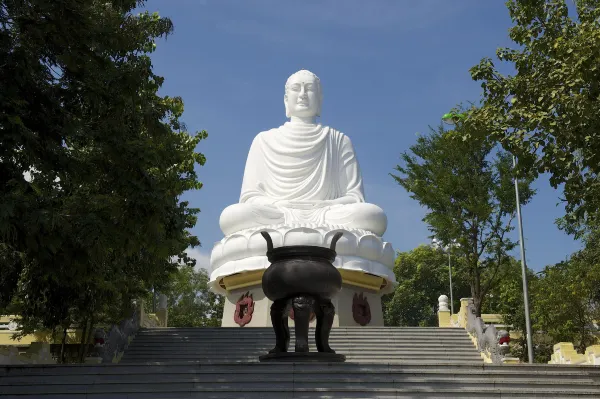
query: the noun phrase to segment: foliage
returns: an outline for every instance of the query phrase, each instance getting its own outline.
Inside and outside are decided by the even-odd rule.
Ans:
[[[529,270],[528,275],[530,298],[530,312],[532,323],[535,361],[543,363],[548,361],[553,350],[552,346],[558,342],[573,342],[582,353],[588,345],[596,343],[594,321],[600,318],[600,285],[599,248],[600,232],[587,236],[585,248],[572,255],[570,259],[547,267],[537,274]],[[511,342],[511,354],[525,360],[527,352],[525,330],[524,307],[520,265],[514,260],[491,294],[494,300],[493,306],[485,311],[502,313],[505,324],[522,333],[521,337]]]
[[[168,298],[169,314],[169,327],[220,327],[223,312],[224,300],[222,296],[215,294],[208,289],[209,276],[205,269],[196,270],[191,267],[184,266],[179,268],[174,274],[174,278],[170,282],[169,286],[164,291]]]
[[[446,132],[442,126],[425,136],[419,136],[415,145],[400,156],[404,164],[396,166],[399,175],[392,175],[396,181],[410,193],[412,198],[428,209],[424,220],[435,237],[447,244],[455,240],[460,246],[455,249],[457,256],[464,258],[463,271],[470,283],[472,296],[477,315],[479,316],[484,298],[497,282],[499,273],[510,262],[507,254],[516,244],[506,235],[513,229],[512,222],[516,213],[512,161],[506,152],[495,150],[494,143],[484,137],[467,140],[456,140],[452,136],[470,133],[468,125],[459,124],[454,132]],[[527,204],[535,192],[530,188],[532,178],[524,178],[519,183],[521,204]]]
[[[428,246],[420,246],[408,252],[399,253],[395,263],[394,271],[398,285],[393,294],[384,299],[385,308],[384,315],[386,326],[438,326],[437,308],[439,295],[445,294],[449,297],[448,255],[442,251]],[[460,298],[469,296],[469,285],[465,278],[457,272],[462,267],[456,267],[458,262],[463,262],[460,258],[453,257],[453,293],[455,310],[459,310]]]
[[[84,325],[101,321],[115,321],[130,310],[131,300],[154,286],[161,288],[179,263],[194,263],[183,254],[186,247],[200,244],[187,230],[195,224],[198,210],[179,200],[184,191],[201,188],[194,166],[204,164],[206,158],[194,150],[207,133],[189,134],[180,120],[183,112],[182,99],[157,95],[164,78],[153,73],[149,53],[155,48],[154,41],[173,30],[171,20],[150,13],[131,14],[143,1],[125,0],[99,1],[95,0],[29,1],[0,0],[0,131],[0,241],[2,248],[0,279],[0,310],[10,304],[20,312],[25,333],[41,327],[64,329],[73,324]]]
[[[498,282],[489,292],[482,313],[502,314],[503,323],[508,327],[504,328],[509,331],[515,330],[522,333],[519,338],[511,340],[511,355],[518,357],[525,362],[527,359],[527,342],[525,332],[526,328],[524,304],[522,274],[522,267],[520,261],[511,257],[505,268],[499,273]],[[538,280],[538,276],[531,269],[527,269],[527,274],[530,302],[530,316],[533,316],[533,312],[537,310],[537,305],[534,301],[534,294]],[[534,335],[535,355],[538,356],[539,349],[545,340],[545,336]]]
[[[513,328],[521,331],[525,331],[525,323],[523,293],[522,272],[522,267],[520,261],[512,257],[509,257],[506,266],[499,272],[497,284],[489,291],[487,302],[483,308],[483,313],[502,314],[504,323],[513,326]],[[538,277],[529,267],[527,270],[528,285],[530,292],[535,284]]]
[[[588,346],[595,343],[593,321],[598,318],[600,307],[600,268],[597,260],[593,263],[588,262],[586,248],[573,256],[570,260],[546,267],[543,271],[535,290],[535,303],[536,307],[534,328],[547,334],[553,342],[572,342],[581,353]],[[597,252],[597,247],[592,250]]]
[[[484,128],[474,129],[465,133],[491,136],[519,158],[520,169],[542,173],[549,172],[551,185],[556,188],[564,184],[564,194],[568,213],[564,227],[568,227],[570,232],[577,232],[581,226],[597,217],[600,201],[600,187],[598,175],[600,171],[600,81],[600,0],[574,0],[575,12],[570,15],[566,0],[508,0],[507,5],[513,24],[508,34],[517,48],[499,48],[496,53],[498,60],[512,65],[517,70],[514,75],[502,75],[491,58],[483,58],[480,63],[471,69],[472,78],[482,82],[484,105],[467,123]]]

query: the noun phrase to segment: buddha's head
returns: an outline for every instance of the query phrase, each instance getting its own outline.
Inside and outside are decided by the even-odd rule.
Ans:
[[[300,70],[289,77],[286,83],[284,101],[286,112],[286,117],[296,116],[297,117],[313,117],[320,116],[322,100],[322,91],[319,78],[313,73],[307,70]]]

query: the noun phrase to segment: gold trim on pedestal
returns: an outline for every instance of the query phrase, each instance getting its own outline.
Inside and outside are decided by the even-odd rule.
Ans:
[[[342,275],[343,283],[352,285],[364,288],[378,292],[387,286],[387,280],[381,277],[366,273],[362,272],[342,269],[338,269]]]
[[[385,288],[388,283],[385,278],[358,271],[338,269],[342,277],[343,283],[356,286],[377,292]],[[257,270],[239,273],[224,277],[219,281],[219,285],[229,292],[241,288],[262,284],[262,276],[265,270],[261,269],[262,270]]]
[[[261,269],[262,270],[257,270],[239,273],[224,277],[219,281],[219,285],[223,288],[229,291],[254,285],[262,285],[262,276],[265,270]]]

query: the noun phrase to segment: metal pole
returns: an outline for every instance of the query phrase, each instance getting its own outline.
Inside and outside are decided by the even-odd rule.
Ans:
[[[454,314],[453,301],[453,296],[452,279],[452,275],[451,256],[451,246],[448,252],[448,254],[449,262],[448,260],[449,270],[449,276],[450,294],[450,298],[451,314]]]
[[[156,292],[154,287],[154,285],[152,289],[153,293],[153,312],[155,315],[156,311]]]
[[[523,233],[522,221],[520,205],[520,199],[518,185],[518,179],[515,174],[514,183],[515,181],[516,206],[519,229],[520,252],[521,258],[524,305],[526,324],[528,359],[529,363],[532,364],[534,359],[530,316],[528,287],[527,278],[527,270],[525,256],[525,251]],[[515,156],[513,156],[513,165],[515,170],[517,166],[517,161]]]

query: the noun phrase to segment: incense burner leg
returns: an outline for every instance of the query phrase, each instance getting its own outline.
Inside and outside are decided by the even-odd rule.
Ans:
[[[290,336],[288,321],[289,300],[285,299],[275,300],[271,307],[270,314],[276,340],[276,346],[268,353],[274,353],[287,352],[289,344]]]
[[[329,345],[329,338],[333,323],[335,314],[335,308],[330,299],[320,299],[316,307],[317,324],[315,334],[315,340],[319,352],[336,353]]]
[[[308,336],[310,319],[311,312],[314,310],[315,300],[309,296],[298,296],[292,299],[292,304],[294,311],[295,333],[295,352],[309,352]]]

